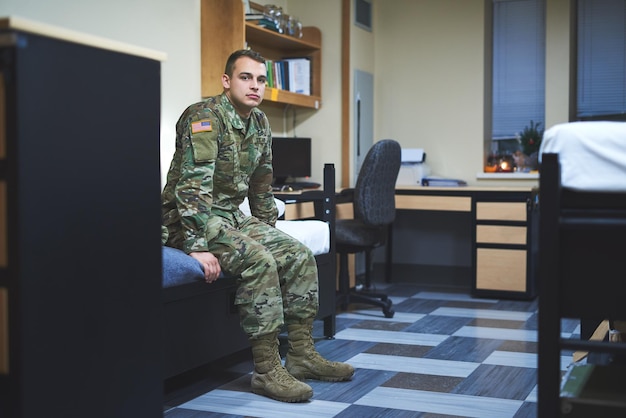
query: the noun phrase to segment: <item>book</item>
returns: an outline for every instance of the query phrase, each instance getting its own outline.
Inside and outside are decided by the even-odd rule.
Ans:
[[[245,16],[245,20],[249,21],[254,20],[268,19],[269,20],[268,16],[262,13],[246,13]]]
[[[448,178],[436,176],[427,176],[422,179],[422,186],[441,187],[454,187],[467,186],[467,184],[464,180]]]
[[[288,86],[289,91],[306,95],[311,95],[311,63],[309,58],[288,58],[284,60],[288,63]]]
[[[280,62],[281,66],[282,78],[282,88],[285,90],[290,91],[290,87],[289,68],[288,62],[287,62],[283,60],[281,61]]]
[[[267,59],[266,61],[267,77],[267,81],[266,85],[271,88],[274,87],[274,71],[273,60]]]
[[[280,61],[275,61],[273,62],[274,70],[274,87],[278,88],[279,89],[283,89],[282,67],[280,63]]]

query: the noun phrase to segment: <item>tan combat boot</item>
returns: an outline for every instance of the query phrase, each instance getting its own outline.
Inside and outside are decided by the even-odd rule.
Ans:
[[[333,382],[350,380],[354,373],[354,368],[350,365],[346,363],[336,362],[332,362],[325,359],[316,351],[312,336],[312,331],[313,319],[303,320],[300,323],[288,325],[288,331],[289,349],[286,358],[285,366],[291,375],[298,379],[303,380],[307,378]]]
[[[249,340],[251,341],[253,357],[255,367],[251,381],[252,391],[257,394],[266,396],[284,402],[304,402],[311,398],[313,394],[313,389],[308,385],[296,379],[291,375],[287,371],[282,365],[278,348],[277,332]]]

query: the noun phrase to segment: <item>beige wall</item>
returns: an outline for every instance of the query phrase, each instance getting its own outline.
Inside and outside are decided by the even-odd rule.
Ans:
[[[386,2],[376,1],[376,88],[375,130],[377,138],[394,138],[404,147],[425,149],[429,166],[434,173],[471,181],[482,168],[484,87],[483,76],[484,13],[483,0],[395,0],[393,8]]]
[[[536,180],[506,180],[478,179],[477,174],[482,173],[485,144],[485,136],[489,137],[490,126],[486,126],[484,111],[489,98],[485,96],[485,86],[486,54],[485,40],[490,23],[486,8],[490,0],[373,0],[373,32],[367,32],[353,25],[351,15],[351,72],[356,68],[375,73],[375,140],[394,137],[404,147],[424,148],[428,156],[427,160],[433,172],[442,175],[464,179],[471,185],[490,186],[532,186],[538,184]],[[546,110],[546,127],[568,121],[570,97],[570,0],[550,0],[547,5]],[[329,24],[326,10],[339,14],[339,1],[322,2],[316,13],[306,17],[315,25]],[[313,117],[315,124],[337,123],[340,108],[329,102],[328,92],[324,89],[324,106],[333,108],[333,112]],[[339,41],[329,41],[325,32],[324,60],[340,58]],[[340,151],[337,145],[323,141],[324,151],[335,154]],[[288,0],[289,8],[301,4],[303,0]],[[328,72],[324,72],[324,81],[328,80]]]
[[[351,67],[375,73],[375,140],[387,137],[397,139],[403,147],[424,147],[433,171],[443,175],[462,178],[471,184],[488,185],[529,185],[537,182],[476,180],[476,173],[481,172],[483,163],[484,56],[485,0],[373,0],[373,32],[367,32],[351,25]],[[163,176],[167,169],[173,150],[175,122],[185,106],[200,99],[199,44],[199,0],[174,2],[170,0],[59,0],[52,2],[41,0],[3,0],[0,4],[0,16],[15,15],[164,52],[169,56],[162,66],[161,147]],[[297,16],[307,25],[318,26],[322,32],[323,51],[322,60],[322,108],[318,111],[296,109],[295,113],[297,122],[296,135],[313,137],[313,179],[321,182],[323,163],[335,162],[337,173],[341,173],[341,0],[278,0],[271,3],[282,5],[287,12]],[[547,53],[546,126],[567,121],[569,97],[569,26],[570,0],[549,0],[547,8]],[[267,109],[276,135],[292,135],[292,110]]]
[[[571,74],[570,69],[572,54],[570,46],[572,33],[571,18],[572,20],[571,0],[549,0],[546,7],[546,15],[548,24],[546,30],[546,111],[545,126],[549,127],[569,120],[570,93]]]
[[[283,6],[286,12],[298,17],[305,26],[317,26],[322,32],[322,105],[319,110],[295,109],[297,125],[295,135],[302,137],[312,137],[312,180],[322,183],[323,179],[323,167],[325,163],[335,163],[337,185],[339,184],[341,169],[341,79],[340,75],[341,65],[341,0],[318,0],[314,1],[288,0]],[[287,110],[285,118],[282,110],[273,110],[268,113],[274,134],[294,135],[292,121],[294,108]]]
[[[0,16],[14,16],[77,31],[167,53],[167,60],[162,63],[161,98],[161,137],[154,140],[160,141],[162,158],[161,170],[164,177],[174,150],[175,121],[187,105],[200,99],[200,75],[199,0],[174,2],[170,0],[26,0],[1,0],[0,5]]]

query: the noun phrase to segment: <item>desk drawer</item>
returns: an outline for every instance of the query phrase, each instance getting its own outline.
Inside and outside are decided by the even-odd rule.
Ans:
[[[493,249],[487,249],[479,248],[477,251],[476,267],[477,271],[476,289],[481,290],[489,290],[513,292],[527,292],[527,255],[525,250]]]
[[[506,244],[515,244],[526,245],[527,241],[527,227],[509,226],[485,225],[477,225],[476,230],[476,243],[483,243]]]
[[[461,196],[441,196],[419,195],[396,195],[396,209],[419,210],[448,211],[455,211],[470,212],[471,210],[472,202],[471,197]]]
[[[516,221],[527,222],[527,207],[526,202],[476,202],[476,220],[493,220]]]

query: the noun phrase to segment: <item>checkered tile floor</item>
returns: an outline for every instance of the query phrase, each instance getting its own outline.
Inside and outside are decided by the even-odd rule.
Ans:
[[[251,393],[249,388],[252,363],[248,358],[223,368],[213,366],[206,378],[183,390],[168,394],[164,415],[169,418],[240,417],[391,417],[536,417],[537,369],[537,301],[516,301],[473,298],[466,293],[452,290],[442,291],[425,291],[412,284],[390,284],[384,290],[394,302],[396,313],[392,319],[384,318],[380,310],[356,305],[349,312],[340,312],[337,317],[337,333],[334,340],[319,339],[316,343],[319,352],[331,360],[346,361],[357,369],[352,381],[335,383],[307,381],[315,390],[311,402],[297,404],[282,403]],[[562,327],[566,337],[580,332],[576,321],[565,321]],[[564,371],[572,359],[565,352],[560,365]],[[316,324],[315,335],[322,335],[321,324]]]

